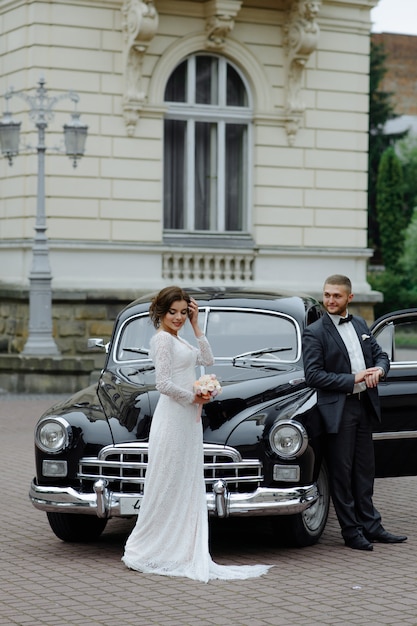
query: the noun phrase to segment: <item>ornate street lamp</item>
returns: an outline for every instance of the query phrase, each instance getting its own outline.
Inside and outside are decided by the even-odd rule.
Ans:
[[[60,352],[52,336],[52,295],[51,284],[52,278],[49,261],[49,252],[46,233],[45,198],[45,130],[53,117],[53,110],[57,102],[68,98],[73,101],[75,107],[79,100],[79,95],[71,91],[55,97],[49,97],[45,88],[45,80],[41,76],[34,96],[9,89],[4,96],[6,100],[6,110],[0,122],[0,147],[2,153],[12,166],[13,159],[19,152],[20,122],[13,121],[9,108],[9,100],[14,96],[22,98],[29,106],[29,116],[38,130],[38,146],[37,206],[34,238],[32,250],[33,255],[31,270],[29,276],[30,287],[29,294],[29,335],[22,354],[29,356],[58,356]],[[71,121],[63,126],[66,153],[73,161],[73,167],[77,167],[77,161],[83,156],[88,127],[82,124],[79,119],[79,115],[76,111],[72,113]]]

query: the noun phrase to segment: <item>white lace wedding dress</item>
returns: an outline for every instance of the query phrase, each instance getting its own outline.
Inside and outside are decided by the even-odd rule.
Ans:
[[[204,336],[198,339],[199,351],[187,342],[164,331],[158,331],[151,341],[151,354],[156,370],[156,384],[161,395],[153,417],[149,441],[149,461],[146,475],[144,495],[136,524],[126,543],[123,561],[128,568],[143,572],[172,576],[182,576],[205,582],[211,579],[242,579],[260,576],[268,571],[269,566],[225,566],[214,563],[210,556],[208,546],[208,518],[203,471],[203,451],[202,426],[199,416],[199,407],[193,403],[194,398],[193,385],[196,378],[196,364],[210,365],[213,359],[209,344]]]

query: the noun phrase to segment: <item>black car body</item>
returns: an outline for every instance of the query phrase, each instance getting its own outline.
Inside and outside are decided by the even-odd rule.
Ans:
[[[280,539],[300,546],[315,543],[323,532],[329,508],[329,494],[327,474],[321,451],[322,433],[315,392],[305,385],[302,363],[301,339],[303,328],[323,315],[319,303],[311,297],[287,294],[259,293],[247,290],[202,288],[188,291],[199,303],[200,324],[209,339],[215,358],[214,366],[196,371],[196,379],[203,373],[215,373],[222,384],[223,392],[203,408],[205,471],[208,512],[219,517],[267,515]],[[90,540],[100,535],[110,517],[128,517],[136,514],[140,506],[147,461],[147,443],[153,412],[159,395],[155,388],[154,369],[148,354],[149,340],[155,331],[148,318],[149,296],[132,303],[119,314],[98,384],[88,388],[49,410],[40,418],[35,431],[36,477],[30,486],[30,497],[35,507],[47,512],[50,525],[57,536],[66,541]],[[391,371],[381,390],[384,421],[375,436],[379,475],[417,474],[417,455],[405,463],[401,453],[406,444],[410,454],[415,450],[417,430],[416,351],[407,344],[405,351],[415,359],[392,363]],[[417,309],[392,318],[388,316],[375,326],[376,337],[380,334],[395,359],[395,327],[402,322],[407,325],[406,340],[413,342],[417,334]],[[183,336],[193,343],[193,338],[186,332]]]

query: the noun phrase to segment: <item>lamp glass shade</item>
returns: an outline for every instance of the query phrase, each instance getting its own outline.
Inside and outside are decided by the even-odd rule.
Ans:
[[[84,153],[88,127],[80,122],[78,113],[73,113],[71,121],[63,126],[64,132],[64,137],[66,154],[75,161],[83,156]]]
[[[9,158],[18,154],[19,150],[20,134],[20,130],[21,122],[15,122],[9,113],[5,113],[0,121],[0,145],[2,153]]]

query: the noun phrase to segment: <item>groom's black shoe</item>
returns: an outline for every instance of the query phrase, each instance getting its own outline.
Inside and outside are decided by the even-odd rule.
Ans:
[[[353,549],[368,551],[373,551],[373,545],[363,536],[359,534],[355,536],[350,538],[345,538],[345,545]]]
[[[397,543],[401,543],[407,540],[407,536],[401,535],[395,535],[389,532],[384,529],[382,529],[375,534],[370,536],[364,533],[367,539],[372,542],[377,542],[390,544]]]

